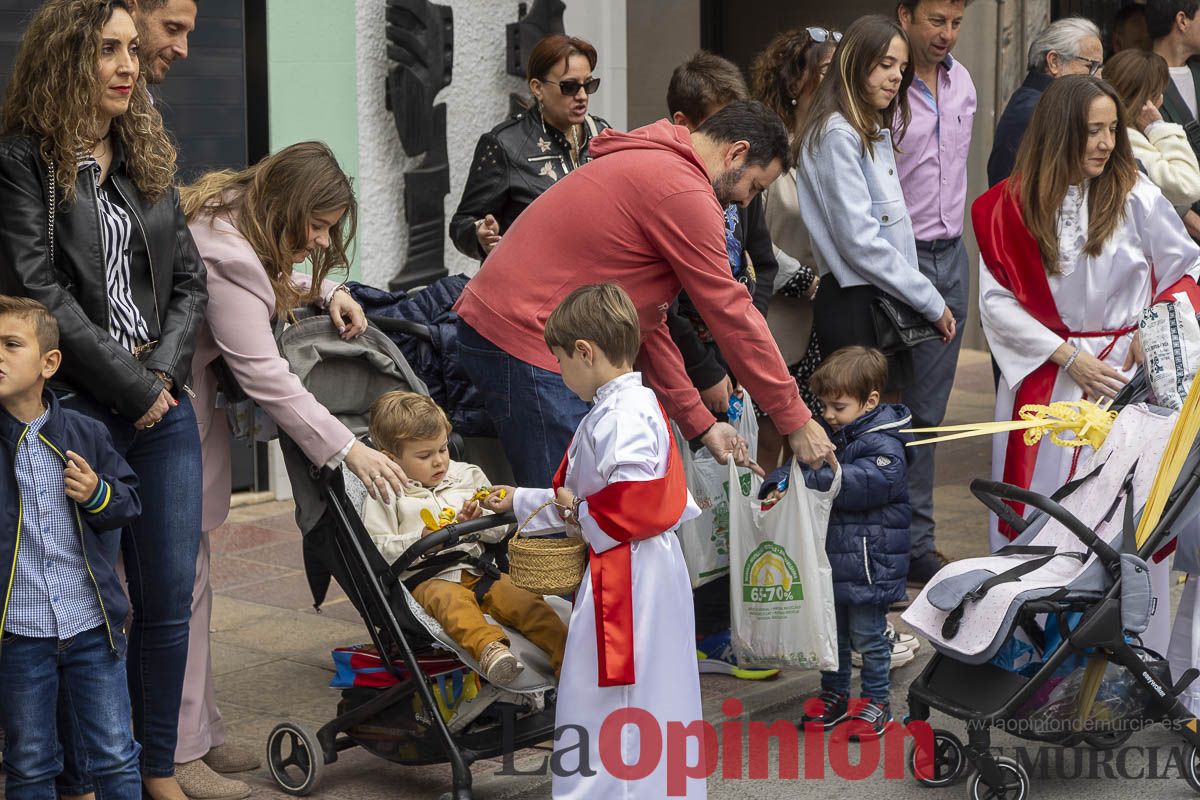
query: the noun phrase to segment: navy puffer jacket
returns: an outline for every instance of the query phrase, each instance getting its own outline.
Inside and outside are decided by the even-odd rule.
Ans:
[[[899,431],[911,425],[911,414],[904,405],[882,405],[836,432],[830,432],[842,470],[842,489],[833,502],[825,547],[832,567],[835,603],[851,605],[885,605],[904,597],[909,562],[911,509],[907,489],[905,442],[912,437]],[[833,469],[826,465],[815,471],[802,465],[806,486],[820,490],[827,490],[833,481]],[[762,498],[786,477],[791,466],[786,465],[773,473],[762,486]]]

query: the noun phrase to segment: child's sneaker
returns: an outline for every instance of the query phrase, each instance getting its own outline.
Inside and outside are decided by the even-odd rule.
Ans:
[[[523,670],[524,666],[511,651],[503,641],[496,641],[487,646],[481,654],[479,661],[485,677],[489,682],[503,686],[509,685]]]
[[[920,649],[920,640],[916,635],[909,633],[898,631],[893,624],[888,623],[886,627],[886,634],[890,642],[894,644],[898,644],[908,648],[914,654]]]
[[[889,638],[889,643],[891,647],[891,663],[889,669],[895,669],[911,662],[915,659],[915,655],[912,649]],[[853,667],[862,668],[862,655],[856,651],[851,652],[851,660]]]
[[[890,709],[890,705],[880,704],[867,700],[853,713],[848,714],[844,719],[844,723],[850,726],[848,730],[848,740],[855,741],[879,737],[894,721]]]
[[[814,712],[813,714],[805,713],[800,722],[801,727],[808,724],[819,724],[828,729],[844,721],[847,717],[849,699],[848,695],[838,693],[832,690],[826,689],[816,698],[806,701],[805,708]]]
[[[775,677],[780,671],[776,668],[760,668],[739,665],[732,644],[730,631],[726,630],[706,636],[697,645],[698,672],[702,673],[730,675],[743,680],[763,680]]]

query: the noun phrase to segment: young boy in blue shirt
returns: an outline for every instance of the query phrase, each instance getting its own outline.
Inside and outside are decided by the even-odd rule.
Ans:
[[[842,475],[841,491],[833,501],[825,547],[832,567],[838,636],[839,669],[821,674],[823,713],[803,720],[829,727],[853,719],[860,720],[859,731],[880,734],[891,721],[889,673],[894,652],[886,629],[888,604],[904,596],[909,556],[911,510],[907,490],[905,443],[911,436],[900,431],[911,425],[911,415],[905,406],[879,403],[887,378],[887,360],[878,350],[857,346],[842,348],[823,361],[811,377],[810,386],[823,405],[823,420],[836,447]],[[765,504],[777,502],[787,488],[790,463],[771,474],[760,490]],[[851,649],[861,654],[862,705],[850,713]],[[826,464],[816,471],[801,465],[807,487],[826,491],[833,481],[834,471]]]
[[[140,514],[135,474],[114,449],[104,424],[62,407],[44,385],[60,366],[57,322],[45,307],[33,300],[0,295],[0,455],[4,467],[0,482],[0,727],[5,733],[3,764],[7,800],[40,800],[56,797],[55,780],[64,767],[60,738],[74,736],[80,742],[99,798],[141,800],[139,748],[133,736],[125,666],[125,640],[121,627],[129,609],[108,554],[116,553],[119,530]],[[72,731],[58,731],[56,712],[61,702],[63,718],[72,720]]]

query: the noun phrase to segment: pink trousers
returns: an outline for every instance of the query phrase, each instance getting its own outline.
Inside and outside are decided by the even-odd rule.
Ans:
[[[221,715],[216,705],[212,665],[210,635],[213,595],[210,577],[210,532],[204,532],[197,557],[195,582],[193,590],[188,653],[179,718],[176,763],[186,763],[203,757],[212,748],[225,743],[225,731]]]

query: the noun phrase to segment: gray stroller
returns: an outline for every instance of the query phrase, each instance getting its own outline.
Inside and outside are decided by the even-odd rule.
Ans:
[[[323,602],[331,580],[336,580],[360,613],[385,670],[394,678],[386,688],[357,687],[345,689],[335,718],[315,732],[296,722],[281,722],[267,738],[267,765],[282,791],[299,796],[310,794],[321,782],[326,765],[336,761],[340,752],[356,746],[399,764],[450,763],[453,791],[443,796],[458,800],[471,798],[470,763],[547,740],[553,736],[555,680],[546,656],[517,632],[506,629],[512,648],[527,667],[508,687],[484,682],[479,665],[418,605],[399,577],[414,564],[427,565],[434,559],[457,558],[455,552],[430,555],[468,540],[483,542],[492,570],[505,569],[505,539],[489,545],[479,538],[482,530],[513,524],[512,514],[486,516],[439,530],[415,543],[393,564],[386,563],[362,525],[359,514],[367,490],[348,469],[330,470],[311,464],[295,443],[281,434],[281,445],[296,503],[296,518],[304,537],[304,563],[316,607]],[[367,411],[373,399],[388,390],[427,391],[392,341],[374,325],[352,343],[339,340],[326,317],[309,317],[285,329],[280,337],[280,349],[308,390],[361,438],[367,433]],[[438,685],[462,686],[465,678],[480,689],[471,697],[451,704]],[[559,598],[546,598],[565,621],[571,608]],[[390,320],[388,326],[406,325],[412,335],[422,335],[421,326]],[[464,458],[461,441],[451,437],[455,458]]]
[[[933,729],[932,742],[914,747],[912,768],[919,783],[934,787],[950,785],[975,767],[967,788],[971,800],[1027,800],[1031,781],[1023,763],[991,752],[991,730],[998,727],[1022,738],[1067,746],[1116,747],[1142,726],[1161,722],[1191,745],[1183,772],[1190,786],[1200,793],[1200,737],[1197,720],[1177,698],[1200,672],[1190,668],[1174,682],[1164,659],[1142,647],[1137,635],[1146,630],[1154,601],[1147,561],[1199,512],[1200,451],[1195,444],[1160,520],[1139,548],[1134,535],[1177,414],[1140,403],[1123,406],[1102,448],[1080,467],[1081,476],[1048,497],[1007,484],[977,480],[970,485],[977,498],[1022,534],[994,555],[949,563],[929,582],[902,618],[929,639],[937,653],[909,688],[909,720],[928,720],[932,708],[967,723],[967,744],[947,729]],[[1000,664],[1018,640],[1027,643],[1035,656],[1023,670]],[[1027,518],[1019,517],[1003,500],[1018,501],[1033,510]]]

